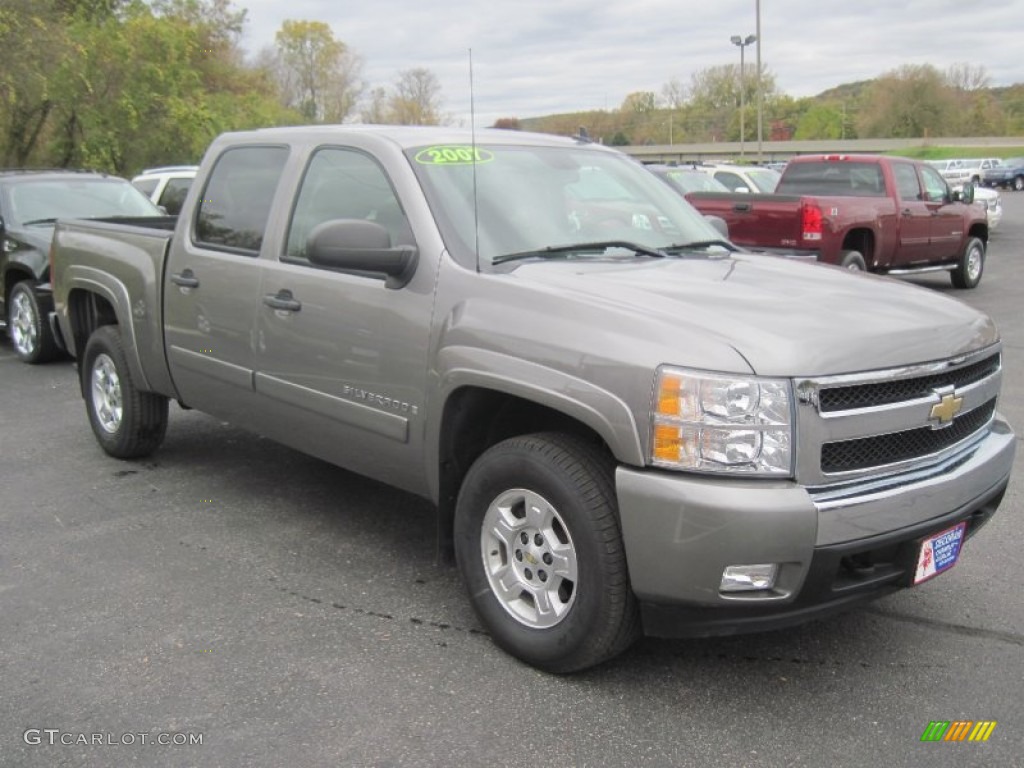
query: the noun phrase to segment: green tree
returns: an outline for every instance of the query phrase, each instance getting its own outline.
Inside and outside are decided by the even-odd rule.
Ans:
[[[344,43],[336,39],[330,27],[323,22],[286,20],[276,35],[276,68],[284,104],[298,111],[310,122],[341,123],[353,110],[363,89],[360,79],[361,61]]]
[[[21,167],[43,160],[40,148],[45,139],[51,117],[57,105],[53,92],[53,79],[74,54],[66,29],[64,13],[55,4],[37,0],[7,0],[0,8],[0,49],[4,56],[4,63],[0,70],[0,165]]]
[[[866,89],[857,125],[859,134],[864,137],[919,138],[929,136],[952,136],[951,126],[956,114],[957,106],[953,93],[942,74],[932,65],[905,65],[878,78]]]
[[[813,104],[799,117],[793,138],[797,140],[836,139],[844,138],[844,115],[842,109],[830,104]]]
[[[368,92],[360,117],[361,121],[368,124],[387,124],[391,122],[390,118],[388,102],[389,97],[387,90],[383,87],[375,87]]]
[[[688,95],[687,90],[683,83],[676,78],[672,78],[662,86],[661,91],[662,100],[670,109],[678,109],[684,106],[688,99]]]
[[[621,112],[643,114],[655,110],[657,106],[657,98],[655,93],[648,91],[639,91],[630,93],[626,96],[620,108]]]
[[[447,119],[441,112],[441,86],[435,74],[424,68],[414,68],[401,72],[388,99],[388,122],[401,125],[440,125]]]

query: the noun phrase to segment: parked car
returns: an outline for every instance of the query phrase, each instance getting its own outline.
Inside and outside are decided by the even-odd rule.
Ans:
[[[654,164],[649,164],[644,166],[685,198],[692,193],[705,191],[718,192],[729,192],[728,188],[711,176],[688,166],[681,166]],[[724,237],[728,240],[728,228],[726,222],[719,216],[706,216],[712,225],[716,227]]]
[[[743,246],[783,252],[813,254],[818,260],[850,269],[895,275],[948,270],[955,288],[974,288],[981,280],[989,231],[986,216],[973,202],[974,185],[966,184],[961,192],[954,192],[933,166],[907,158],[866,155],[805,155],[790,161],[774,194],[694,193],[687,200],[701,212],[725,218],[732,241]]]
[[[194,178],[198,167],[193,165],[182,165],[146,169],[132,179],[131,183],[146,195],[156,204],[164,208],[168,215],[177,215],[180,210]]]
[[[1024,156],[1003,160],[1001,165],[993,167],[984,171],[982,182],[985,186],[994,187],[1004,187],[1011,188],[1017,191],[1024,191]]]
[[[968,181],[976,185],[981,183],[984,175],[988,170],[1002,166],[1002,158],[965,158],[959,160],[960,165],[959,168],[963,176],[963,181]]]
[[[943,160],[933,160],[925,161],[927,165],[931,166],[937,170],[942,178],[950,185],[962,185],[967,179],[969,175],[969,171],[961,166],[961,161],[957,159],[945,159]]]
[[[773,193],[781,175],[778,171],[762,166],[755,166],[732,164],[707,164],[694,166],[698,171],[708,174],[724,185],[729,190],[734,192],[765,193]]]
[[[642,633],[660,636],[731,634],[786,626],[837,612],[944,573],[962,557],[962,545],[995,514],[1010,482],[1017,437],[997,408],[1003,374],[1002,343],[995,322],[963,301],[891,280],[741,251],[727,242],[679,195],[619,151],[593,143],[516,131],[378,126],[308,126],[226,134],[212,143],[174,229],[61,220],[53,240],[54,313],[61,341],[77,360],[85,413],[100,448],[115,458],[137,458],[156,451],[166,436],[170,401],[209,413],[309,454],[427,498],[437,507],[437,532],[420,543],[453,556],[480,621],[495,644],[539,668],[563,674],[593,666],[621,652]],[[935,606],[936,620],[959,622],[965,605]],[[387,563],[374,562],[375,578],[392,578]]]
[[[689,166],[678,166],[654,164],[644,166],[684,196],[692,192],[728,192],[729,188],[710,175]]]
[[[51,171],[0,171],[0,308],[16,353],[26,363],[39,363],[53,359],[58,353],[47,319],[51,306],[51,296],[46,285],[49,274],[48,255],[54,224],[60,218],[101,218],[117,216],[147,217],[159,215],[159,209],[125,179],[91,172],[55,170]]]
[[[985,171],[998,166],[1002,163],[999,158],[960,158],[932,161],[926,161],[937,169],[942,177],[952,186],[960,185],[966,182],[979,184]]]

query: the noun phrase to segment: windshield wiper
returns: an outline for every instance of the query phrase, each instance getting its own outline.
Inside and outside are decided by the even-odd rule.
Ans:
[[[21,226],[27,226],[47,224],[52,224],[56,223],[57,219],[55,216],[50,218],[44,218],[31,220],[23,222]]]
[[[588,242],[557,246],[553,246],[527,251],[500,255],[493,258],[492,264],[497,265],[513,261],[534,258],[543,258],[563,256],[572,253],[602,253],[608,249],[619,248],[630,250],[636,254],[657,258],[665,258],[665,252],[625,240],[610,240],[606,241]]]
[[[675,244],[667,246],[663,249],[666,253],[675,254],[685,251],[696,250],[705,250],[715,246],[719,246],[734,252],[740,250],[736,245],[726,240],[720,239],[696,241],[687,243]]]

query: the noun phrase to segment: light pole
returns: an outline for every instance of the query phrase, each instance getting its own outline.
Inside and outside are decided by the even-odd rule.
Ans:
[[[731,42],[740,48],[740,75],[739,79],[740,83],[740,125],[741,141],[740,156],[743,157],[745,153],[745,58],[745,47],[753,43],[757,40],[757,35],[751,34],[744,38],[738,35],[731,36]]]
[[[757,90],[757,131],[758,153],[757,160],[759,164],[763,161],[762,151],[763,115],[763,91],[761,58],[762,38],[760,5],[760,0],[755,0],[756,22],[756,29],[755,33],[757,38],[756,52],[757,78],[756,86]]]

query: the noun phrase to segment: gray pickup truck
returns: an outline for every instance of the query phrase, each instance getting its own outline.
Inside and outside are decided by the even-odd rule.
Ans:
[[[166,437],[169,400],[228,420],[312,455],[430,499],[437,505],[440,552],[456,560],[476,612],[498,646],[541,669],[566,673],[600,663],[625,649],[638,635],[699,636],[786,627],[919,583],[955,565],[965,541],[993,515],[1008,486],[1015,436],[997,410],[1003,368],[1000,338],[992,320],[957,300],[893,280],[738,250],[663,181],[617,151],[584,141],[508,131],[336,126],[262,130],[224,135],[211,144],[177,221],[159,227],[75,221],[58,223],[53,245],[54,330],[77,362],[88,418],[101,447],[112,456],[129,459],[152,453]]]

